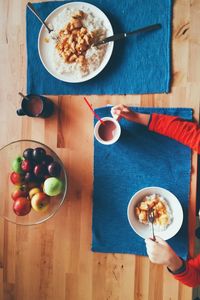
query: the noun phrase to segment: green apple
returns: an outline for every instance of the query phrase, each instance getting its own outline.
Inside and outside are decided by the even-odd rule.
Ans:
[[[37,192],[39,193],[36,193],[32,196],[31,201],[31,205],[34,210],[38,212],[40,211],[43,212],[47,210],[48,210],[50,201],[50,197],[48,197],[45,193],[41,192]]]
[[[62,192],[63,188],[63,182],[59,179],[55,177],[51,177],[47,178],[44,182],[44,186],[43,189],[44,193],[48,195],[49,196],[56,196],[60,194]]]
[[[24,159],[20,156],[17,157],[17,158],[13,160],[12,165],[12,169],[14,172],[22,174],[23,172],[23,170],[21,168],[21,164],[23,160]]]

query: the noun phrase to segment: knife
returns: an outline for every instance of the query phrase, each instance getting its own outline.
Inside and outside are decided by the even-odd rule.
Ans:
[[[146,32],[154,30],[161,28],[161,24],[154,24],[152,25],[138,29],[135,30],[130,32],[115,34],[111,36],[101,40],[94,43],[93,44],[92,46],[97,46],[108,43],[108,42],[115,41],[122,39],[135,34],[139,33]]]

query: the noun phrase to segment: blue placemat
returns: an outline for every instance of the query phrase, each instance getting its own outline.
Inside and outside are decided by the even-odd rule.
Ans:
[[[172,0],[125,0],[112,1],[108,0],[93,0],[88,2],[95,5],[103,11],[108,17],[112,24],[115,33],[119,32],[128,31],[157,23],[161,23],[162,29],[156,31],[138,35],[115,43],[114,50],[112,57],[105,69],[95,78],[83,83],[73,84],[63,82],[56,79],[46,71],[41,62],[38,54],[37,43],[38,35],[41,25],[32,12],[28,8],[26,13],[27,45],[27,93],[44,94],[131,94],[158,93],[169,92],[170,88],[170,75],[171,30],[171,24]],[[52,2],[39,3],[33,4],[43,18],[46,18],[54,9],[63,4],[68,3],[65,1],[54,1]]]
[[[101,145],[94,139],[94,183],[93,206],[92,245],[92,250],[97,252],[126,253],[141,255],[146,255],[146,250],[144,240],[133,231],[128,222],[127,215],[127,208],[129,201],[134,193],[145,187],[152,186],[157,186],[165,188],[174,193],[181,203],[184,213],[184,220],[183,225],[177,235],[168,241],[169,243],[181,257],[186,258],[188,253],[188,238],[187,221],[190,184],[191,152],[189,148],[173,140],[150,131],[144,126],[134,123],[129,122],[123,119],[120,122],[122,129],[122,134],[119,141],[115,144],[108,146]],[[189,120],[192,120],[192,109],[180,108],[171,108],[167,109],[155,108],[134,108],[135,111],[147,113],[155,112],[179,116]],[[110,116],[110,108],[107,107],[95,110],[100,117]]]

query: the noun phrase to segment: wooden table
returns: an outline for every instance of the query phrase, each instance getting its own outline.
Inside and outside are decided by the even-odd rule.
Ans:
[[[0,63],[1,67],[0,104],[0,122],[1,128],[0,147],[13,140],[24,138],[34,139],[43,142],[53,148],[64,162],[68,174],[69,186],[66,201],[60,210],[50,221],[37,226],[28,227],[16,226],[0,220],[0,299],[38,300],[103,300],[107,299],[118,300],[187,300],[192,299],[192,289],[184,286],[175,281],[164,267],[151,264],[147,258],[132,255],[112,254],[99,254],[90,252],[91,240],[93,147],[93,116],[82,100],[82,96],[54,96],[50,97],[57,106],[55,115],[51,118],[46,120],[23,117],[17,117],[15,112],[21,102],[17,92],[26,90],[25,20],[24,16],[26,0],[5,0],[0,2]],[[172,107],[192,107],[197,121],[199,117],[200,97],[200,0],[179,0],[175,2],[173,13],[173,71],[172,92],[168,94],[154,95],[94,96],[88,97],[94,107],[104,106],[108,103],[116,104],[120,103],[139,106]],[[195,211],[196,191],[197,155],[193,153],[192,161],[191,190],[189,216],[190,253],[193,254],[194,244]]]

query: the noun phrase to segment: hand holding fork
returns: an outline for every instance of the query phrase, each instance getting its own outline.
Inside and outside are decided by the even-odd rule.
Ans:
[[[151,224],[152,232],[152,240],[155,241],[156,239],[154,233],[154,224],[153,226],[154,220],[154,211],[151,209],[149,209],[148,212],[148,219]]]

